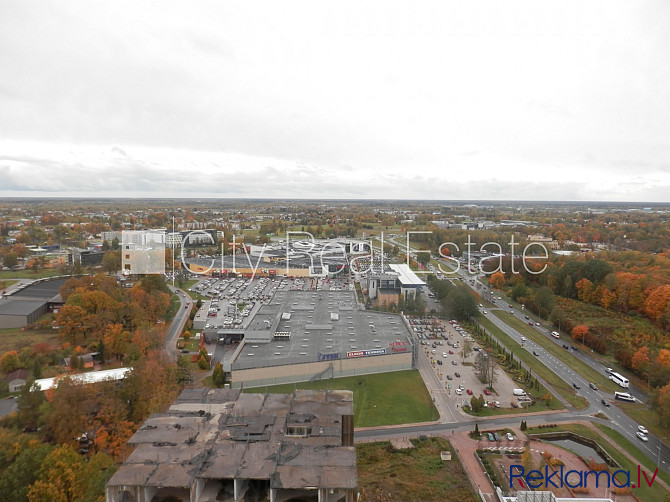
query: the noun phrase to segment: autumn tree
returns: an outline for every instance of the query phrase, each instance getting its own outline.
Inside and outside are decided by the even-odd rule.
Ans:
[[[89,419],[93,417],[95,413],[94,387],[74,381],[70,378],[66,377],[59,380],[56,386],[47,392],[48,403],[43,411],[43,418],[46,430],[45,435],[57,443],[69,443],[76,437],[87,431],[89,427]]]
[[[489,282],[492,288],[497,289],[501,289],[504,287],[505,283],[505,277],[503,273],[499,271],[497,271],[489,278]]]
[[[219,388],[224,386],[225,380],[225,373],[222,366],[220,362],[217,362],[214,368],[212,376],[212,380],[214,385]]]
[[[77,305],[71,305],[65,304],[55,316],[55,320],[59,328],[59,335],[73,345],[77,345],[80,335],[82,340],[87,329],[86,323],[88,316],[84,308]]]
[[[12,372],[20,368],[20,363],[17,350],[12,350],[4,353],[0,358],[0,372],[7,374]]]
[[[583,344],[584,340],[584,337],[588,334],[589,330],[588,326],[584,325],[576,325],[578,326],[574,326],[571,332],[571,336],[573,339],[581,341]]]
[[[632,369],[637,372],[641,373],[646,371],[650,360],[649,355],[649,351],[648,347],[644,346],[636,351],[632,358],[631,363]]]
[[[30,485],[37,481],[40,469],[45,459],[52,451],[53,447],[47,444],[34,441],[27,446],[22,448],[12,463],[3,474],[0,478],[0,493],[4,502],[24,502],[27,498]]]
[[[645,306],[645,312],[653,321],[659,321],[661,318],[667,311],[670,304],[670,285],[664,285],[653,290],[646,299]]]
[[[93,456],[88,462],[69,445],[63,445],[50,452],[45,458],[39,471],[38,480],[31,485],[28,491],[27,502],[69,502],[89,500],[95,500],[100,492],[104,490],[104,484],[113,472],[114,463],[110,457],[99,453]]]

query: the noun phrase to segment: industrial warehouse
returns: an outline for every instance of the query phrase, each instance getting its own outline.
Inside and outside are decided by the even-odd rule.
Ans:
[[[108,482],[106,488],[106,502],[165,500],[203,502],[268,500],[272,502],[295,500],[322,502],[353,502],[357,487],[356,453],[354,446],[353,411],[353,393],[349,391],[297,391],[293,394],[244,394],[232,389],[186,389],[165,414],[153,414],[128,442],[136,446],[135,450]]]

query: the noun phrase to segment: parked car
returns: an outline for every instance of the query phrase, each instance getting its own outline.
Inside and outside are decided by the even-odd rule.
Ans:
[[[437,363],[438,365],[442,365],[443,364],[442,360],[439,360],[438,358]]]
[[[461,376],[459,372],[455,372],[454,375],[456,378],[460,378]]]
[[[466,392],[469,395],[473,395],[473,391],[471,389],[467,389]]]
[[[446,376],[448,380],[453,380],[453,377],[451,375],[447,374]]]
[[[487,389],[483,389],[485,390],[483,391],[485,395],[491,395],[491,391]]]
[[[508,432],[506,435],[507,439],[510,441],[514,441],[514,436],[510,433]]]
[[[456,360],[452,360],[451,362],[454,366],[458,364]]]
[[[460,389],[456,389],[455,391],[457,395],[462,395],[462,390]]]

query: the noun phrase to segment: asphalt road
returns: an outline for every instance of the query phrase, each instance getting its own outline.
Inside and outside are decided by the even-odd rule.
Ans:
[[[523,345],[532,353],[535,349],[540,355],[537,360],[553,371],[557,376],[570,385],[576,382],[580,387],[579,392],[590,404],[586,410],[578,411],[572,410],[568,413],[545,415],[537,417],[540,422],[549,420],[551,422],[581,419],[598,420],[588,416],[597,412],[603,412],[610,420],[602,422],[616,430],[632,442],[652,460],[658,463],[661,469],[670,472],[670,449],[655,436],[648,434],[649,441],[643,442],[636,436],[638,423],[626,415],[622,410],[615,406],[606,407],[601,404],[601,400],[605,397],[601,392],[590,388],[587,380],[575,372],[560,360],[549,354],[536,344],[528,340]],[[464,283],[484,297],[492,298],[493,292],[477,280],[478,272],[469,273],[462,263],[460,269],[450,276],[460,276]],[[488,315],[489,319],[509,336],[521,344],[522,335],[494,315]],[[595,370],[606,375],[605,366],[593,359],[583,352],[574,354],[583,362]],[[412,433],[419,434],[446,430],[443,424],[433,426],[421,426]],[[502,417],[487,421],[497,425],[505,425],[511,421],[515,423],[519,421],[518,417]],[[627,391],[642,402],[646,402],[647,396],[639,389],[631,386]],[[564,343],[551,337],[546,327],[535,327],[560,347]],[[525,312],[515,308],[505,309],[524,322]],[[508,302],[505,297],[495,302]],[[458,424],[474,424],[475,420]],[[396,242],[399,246],[406,243]],[[391,238],[390,241],[396,243],[395,239]],[[404,434],[410,434],[408,429]],[[361,431],[356,434],[361,434],[366,431]],[[410,248],[411,253],[416,251]],[[552,389],[553,394],[558,393]]]

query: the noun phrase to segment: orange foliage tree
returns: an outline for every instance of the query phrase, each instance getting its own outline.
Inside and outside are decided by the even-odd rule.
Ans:
[[[583,341],[585,336],[587,335],[589,330],[588,326],[584,325],[576,325],[578,326],[574,326],[571,332],[571,335],[573,339]]]

